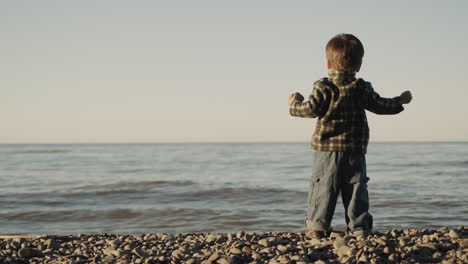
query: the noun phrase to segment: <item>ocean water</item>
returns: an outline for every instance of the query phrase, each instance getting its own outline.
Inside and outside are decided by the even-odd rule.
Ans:
[[[206,143],[142,144],[0,144],[0,234],[74,234],[113,233],[124,234],[193,232],[284,231],[296,232],[303,230],[309,179],[313,155],[308,143]],[[370,204],[376,230],[395,228],[436,228],[440,226],[468,225],[468,143],[370,143],[367,158]],[[339,200],[332,225],[338,228],[345,226],[343,206]]]

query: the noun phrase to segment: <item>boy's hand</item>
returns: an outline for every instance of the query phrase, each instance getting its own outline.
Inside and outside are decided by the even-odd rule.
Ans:
[[[300,93],[296,93],[292,94],[289,98],[288,103],[290,105],[294,102],[296,101],[303,102],[304,98]]]
[[[400,96],[400,103],[403,104],[407,104],[411,102],[412,100],[412,95],[410,91],[407,91],[403,92]]]

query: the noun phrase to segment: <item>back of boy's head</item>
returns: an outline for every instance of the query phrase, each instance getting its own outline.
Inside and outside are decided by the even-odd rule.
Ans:
[[[342,71],[358,71],[361,65],[364,54],[364,48],[360,40],[353,35],[349,34],[339,34],[332,38],[328,43],[326,47],[326,54],[330,69]]]

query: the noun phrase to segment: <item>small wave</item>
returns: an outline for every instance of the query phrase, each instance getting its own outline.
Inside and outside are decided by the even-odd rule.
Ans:
[[[449,166],[460,167],[464,167],[468,165],[468,160],[464,160],[466,161],[446,161],[426,162],[410,162],[406,163],[398,164],[399,167],[440,167]],[[387,166],[387,164],[385,164],[381,166]]]
[[[157,218],[160,219],[164,218],[168,219],[179,218],[177,219],[197,218],[201,216],[217,215],[222,212],[208,209],[201,209],[179,208],[137,210],[127,208],[120,208],[116,209],[102,210],[78,209],[50,210],[32,210],[6,214],[4,213],[0,214],[0,220],[15,221],[40,222],[58,222],[62,221],[71,222],[100,221],[127,220],[131,219],[136,220],[145,220]]]
[[[58,149],[53,149],[51,150],[33,150],[15,151],[8,152],[11,154],[52,154],[63,153],[67,153],[71,151]]]
[[[456,202],[438,201],[432,201],[430,202],[426,201],[422,201],[418,202],[414,201],[408,202],[410,201],[389,201],[387,202],[377,202],[373,204],[372,203],[372,207],[377,208],[421,208],[442,207],[442,208],[453,207],[464,207],[465,205],[466,204]]]
[[[120,170],[115,170],[109,171],[112,173],[119,174],[134,173],[145,172],[145,169],[124,169]]]
[[[467,166],[468,164],[468,160],[464,161],[456,161],[452,163],[452,165],[459,166]]]
[[[111,184],[97,185],[87,185],[65,189],[59,192],[54,192],[53,196],[63,198],[75,197],[97,196],[104,195],[102,196],[128,193],[139,193],[150,192],[157,188],[168,189],[176,187],[186,187],[198,184],[192,181],[151,181],[131,182],[120,182]],[[17,192],[13,193],[4,193],[0,194],[0,198],[7,197],[11,197],[13,194],[17,199],[24,198],[32,199],[31,198],[39,199],[43,197],[50,197],[52,193],[45,191],[38,192],[27,192],[21,193]]]
[[[89,190],[98,195],[106,195],[124,193],[144,192],[151,191],[155,188],[163,188],[184,187],[189,186],[197,184],[192,181],[142,181],[140,182],[121,182],[113,184],[106,185],[92,186],[88,186],[76,188],[75,190],[85,190],[84,194],[85,193],[89,193]],[[91,191],[94,189],[96,191]]]
[[[185,192],[171,194],[179,200],[193,201],[194,199],[199,200],[217,200],[232,201],[236,202],[241,201],[263,204],[264,203],[272,203],[272,197],[278,197],[277,202],[290,202],[290,200],[301,199],[307,194],[305,192],[276,188],[245,187],[234,188],[226,187],[221,187],[221,188],[197,190],[188,190]]]
[[[100,210],[72,209],[68,210],[61,210],[45,211],[36,210],[26,211],[10,214],[0,214],[0,219],[4,219],[10,221],[18,221],[51,222],[62,221],[79,222],[86,221],[109,220],[129,219],[138,217],[144,214],[143,213],[129,209]]]

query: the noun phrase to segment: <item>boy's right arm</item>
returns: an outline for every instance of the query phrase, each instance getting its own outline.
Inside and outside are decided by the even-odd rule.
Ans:
[[[309,96],[309,100],[305,102],[299,101],[298,100],[294,101],[290,104],[290,115],[298,117],[304,117],[313,118],[324,115],[327,109],[327,103],[331,97],[319,87],[315,85],[312,94]]]

